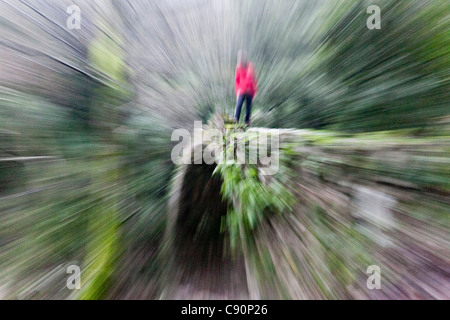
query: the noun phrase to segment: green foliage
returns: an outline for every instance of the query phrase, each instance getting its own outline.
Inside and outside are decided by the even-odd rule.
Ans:
[[[275,287],[282,277],[275,277],[282,263],[272,258],[274,249],[260,248],[281,238],[272,234],[257,244],[255,235],[261,236],[271,218],[294,217],[294,165],[301,165],[301,172],[319,179],[320,186],[333,183],[326,192],[319,191],[303,208],[308,220],[303,224],[318,243],[317,247],[307,246],[302,254],[286,250],[283,254],[299,280],[310,267],[313,276],[304,281],[308,286],[313,280],[326,297],[332,297],[327,274],[336,275],[338,285],[351,284],[361,265],[373,263],[372,252],[366,250],[375,245],[361,233],[347,215],[347,208],[332,208],[332,204],[351,195],[338,192],[349,187],[344,183],[390,185],[401,199],[395,213],[400,221],[395,233],[413,238],[422,222],[428,229],[424,233],[445,232],[448,227],[448,207],[444,199],[450,189],[448,146],[449,126],[449,75],[450,53],[449,2],[445,0],[405,1],[388,0],[378,2],[382,12],[382,30],[367,30],[367,1],[294,1],[287,6],[261,0],[233,1],[222,11],[220,1],[183,10],[134,3],[135,8],[123,1],[86,4],[82,31],[70,33],[53,20],[64,4],[48,6],[36,3],[36,10],[25,10],[32,17],[24,23],[24,13],[1,2],[2,42],[5,55],[1,62],[0,112],[0,281],[12,281],[14,298],[30,283],[39,282],[52,267],[76,260],[84,264],[82,299],[106,298],[118,266],[125,265],[123,252],[143,244],[159,248],[166,227],[167,201],[174,166],[170,160],[170,135],[173,128],[187,127],[194,120],[209,121],[216,111],[232,112],[234,108],[233,79],[236,51],[245,45],[256,67],[260,90],[254,102],[254,126],[315,128],[280,150],[280,171],[273,177],[261,176],[260,165],[241,165],[234,161],[217,166],[215,173],[222,179],[221,194],[228,204],[228,212],[222,221],[222,232],[227,235],[233,248],[240,248],[259,256],[260,280]],[[241,125],[233,125],[231,117],[223,127],[227,132],[225,139],[244,138],[248,141],[257,137]],[[429,243],[438,248],[444,237],[437,233],[436,239],[424,237],[416,241],[421,249]],[[219,231],[208,226],[217,221],[208,215],[199,221],[197,231]],[[214,199],[200,199],[208,203],[206,212],[198,205],[196,213],[206,215],[216,209]],[[310,245],[315,243],[296,225],[295,236]],[[99,12],[105,14],[104,23],[90,23]],[[279,297],[289,297],[286,287],[276,291]],[[202,177],[200,186],[206,186],[209,176]],[[350,135],[344,131],[369,133]],[[415,228],[406,228],[410,219]],[[151,20],[149,26],[137,22]]]
[[[264,45],[271,32],[265,24],[257,28],[262,32],[255,35],[260,41],[253,50],[262,54],[255,65],[261,69],[260,78],[264,89],[255,100],[255,106],[265,114],[257,126],[309,128],[351,132],[365,132],[430,126],[437,122],[438,118],[449,114],[449,91],[450,43],[448,14],[450,7],[449,1],[424,1],[422,6],[415,1],[403,1],[391,0],[375,2],[381,9],[381,30],[369,30],[366,25],[368,1],[357,0],[328,4],[322,8],[320,17],[327,17],[315,31],[315,37],[305,46],[292,40],[281,43],[270,51],[278,56],[275,65]],[[297,19],[282,35],[288,37],[290,29],[305,23],[303,19]],[[269,73],[265,71],[267,64],[273,64]],[[305,29],[305,37],[314,31]],[[288,52],[296,52],[297,56],[289,56]],[[272,86],[264,87],[265,81]],[[256,22],[248,22],[253,26]]]
[[[334,84],[330,89],[338,91],[328,105],[327,110],[330,114],[327,120],[333,128],[350,131],[375,131],[424,126],[433,118],[448,114],[448,75],[436,71],[449,60],[441,51],[450,49],[449,39],[444,40],[444,33],[448,32],[449,25],[444,13],[449,9],[448,2],[438,1],[428,2],[421,8],[413,2],[397,1],[385,1],[379,4],[382,12],[382,30],[369,30],[364,23],[368,16],[365,12],[367,3],[361,1],[356,3],[338,22],[328,33],[324,55],[324,68],[327,74],[327,79]],[[430,46],[439,36],[444,41],[438,46]],[[434,25],[433,31],[423,26]]]
[[[95,300],[104,298],[107,294],[111,284],[111,278],[114,274],[116,261],[120,256],[120,235],[119,222],[117,208],[114,207],[114,203],[109,200],[103,204],[99,203],[90,214],[91,214],[89,230],[89,236],[91,237],[86,249],[87,252],[85,260],[85,271],[82,278],[83,282],[81,292],[77,298],[84,300]]]
[[[241,248],[247,247],[254,239],[253,237],[255,229],[271,215],[276,214],[285,214],[289,212],[295,202],[295,198],[289,189],[289,185],[280,180],[289,170],[285,161],[280,162],[280,169],[278,174],[271,177],[267,177],[263,180],[258,165],[244,164],[246,165],[238,164],[237,159],[224,162],[223,164],[218,164],[214,174],[220,174],[223,181],[221,191],[223,197],[229,204],[229,209],[227,215],[223,218],[221,230],[229,234],[231,247],[235,249],[237,245]],[[250,142],[250,139],[258,139],[258,136],[251,133],[238,133],[230,132],[224,137],[225,141],[237,138]],[[246,144],[246,153],[248,156],[249,150],[249,144]],[[283,149],[279,151],[283,154]]]

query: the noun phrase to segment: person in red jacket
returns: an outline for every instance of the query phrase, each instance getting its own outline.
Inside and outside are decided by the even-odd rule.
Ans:
[[[248,61],[245,51],[239,51],[238,56],[238,65],[236,69],[235,86],[235,90],[237,99],[237,103],[235,115],[235,120],[237,124],[240,119],[241,112],[244,101],[246,104],[246,108],[245,121],[246,125],[250,125],[250,121],[252,105],[252,102],[258,90],[257,85],[257,81],[255,73],[253,64]]]

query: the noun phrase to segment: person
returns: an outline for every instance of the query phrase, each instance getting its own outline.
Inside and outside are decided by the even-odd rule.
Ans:
[[[235,84],[235,89],[237,100],[235,115],[235,121],[237,124],[240,120],[241,112],[244,102],[246,103],[245,125],[250,126],[250,122],[252,107],[252,103],[256,94],[258,90],[257,85],[257,80],[256,78],[253,64],[249,62],[245,51],[241,50],[238,54],[238,64],[236,69]]]

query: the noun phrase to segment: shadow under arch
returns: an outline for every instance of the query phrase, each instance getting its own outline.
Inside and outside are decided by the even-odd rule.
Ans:
[[[229,204],[223,200],[221,192],[222,180],[219,174],[213,175],[216,165],[200,164],[202,165],[183,165],[178,167],[172,186],[172,190],[169,201],[168,223],[166,229],[164,257],[165,265],[161,278],[164,289],[160,299],[194,299],[198,298],[235,299],[247,298],[247,288],[246,271],[243,256],[231,256],[229,248],[229,241],[221,230],[221,220],[227,213]]]

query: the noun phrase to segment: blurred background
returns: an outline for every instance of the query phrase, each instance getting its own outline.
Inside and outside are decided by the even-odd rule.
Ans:
[[[149,1],[135,0],[0,0],[0,299],[450,299],[450,130],[449,85],[450,75],[450,3],[445,0],[325,0],[270,1],[180,0]],[[254,103],[253,130],[281,129],[281,167],[277,175],[267,180],[258,174],[258,167],[242,166],[173,165],[171,131],[180,128],[191,130],[196,119],[211,127],[222,128],[225,115],[232,115],[235,107],[234,78],[238,50],[244,48],[255,66],[260,88]],[[81,290],[69,290],[66,285],[68,265],[81,267]],[[368,5],[378,5],[381,10],[381,29],[368,29]],[[381,289],[369,290],[367,267],[375,265],[381,269]],[[68,29],[69,6],[80,7],[80,29]]]

